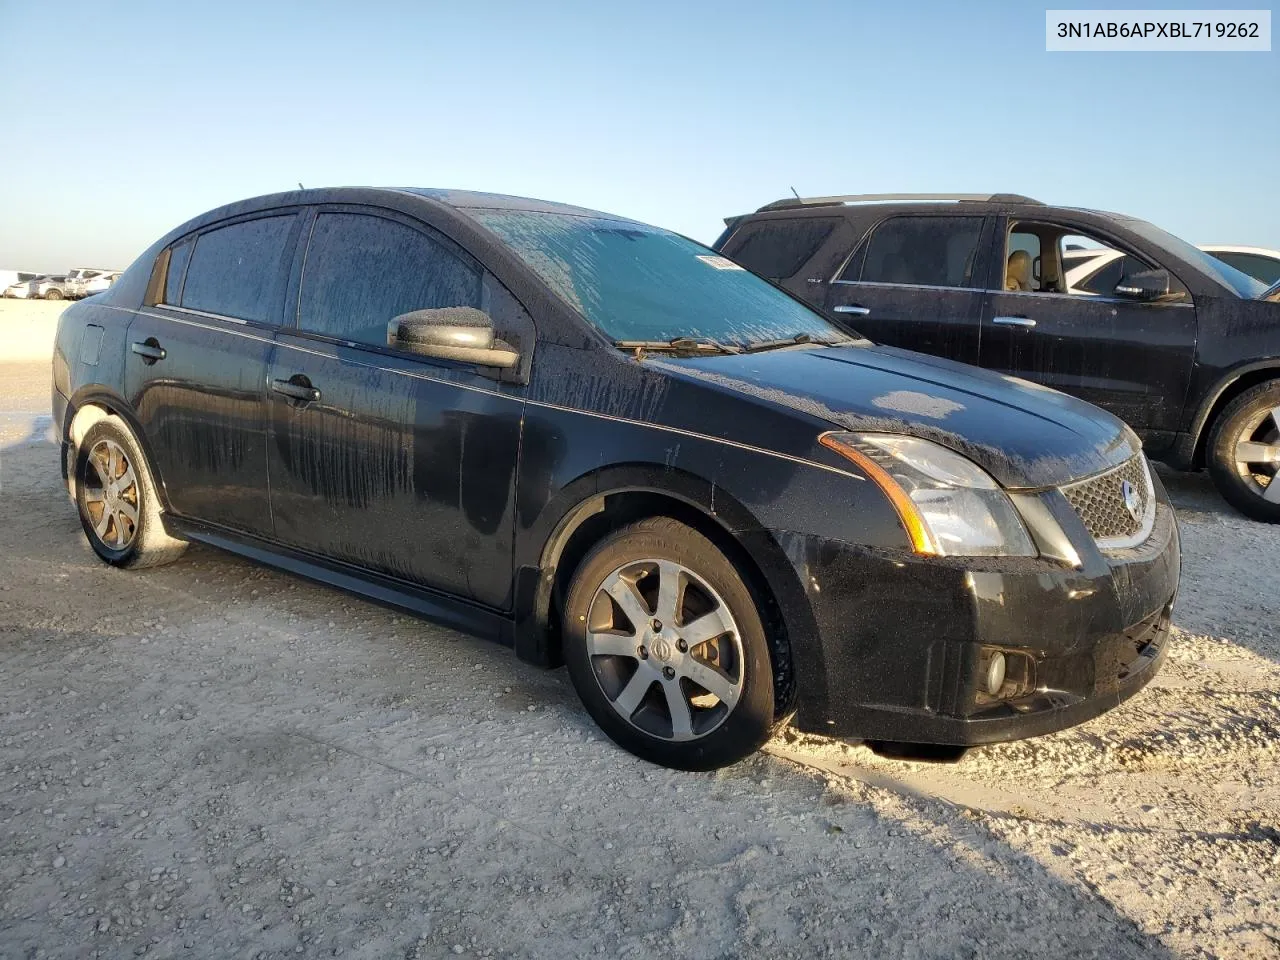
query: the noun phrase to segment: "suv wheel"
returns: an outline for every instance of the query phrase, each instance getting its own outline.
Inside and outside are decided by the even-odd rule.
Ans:
[[[1265,522],[1280,523],[1280,380],[1270,381],[1243,392],[1225,408],[1215,422],[1208,440],[1207,456],[1209,471],[1216,487],[1227,501],[1247,516]]]
[[[47,300],[57,301],[63,299],[63,293],[59,290],[55,288],[51,288],[42,297]]]
[[[765,630],[750,591],[731,562],[705,536],[670,518],[652,518],[618,530],[592,549],[575,573],[565,607],[564,650],[570,676],[583,703],[601,728],[618,744],[650,762],[681,769],[708,770],[731,764],[752,754],[767,740],[774,726],[773,679]]]
[[[76,500],[82,526],[91,546],[101,559],[114,566],[132,568],[155,566],[176,560],[188,545],[168,535],[162,526],[160,503],[150,471],[136,441],[123,422],[110,415],[91,426],[80,443],[75,460]]]

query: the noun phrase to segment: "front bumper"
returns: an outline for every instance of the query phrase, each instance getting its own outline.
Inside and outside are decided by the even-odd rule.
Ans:
[[[783,546],[806,591],[813,636],[790,636],[798,699],[794,724],[802,730],[858,739],[972,745],[1023,738],[1066,728],[1101,714],[1139,691],[1158,671],[1167,653],[1171,610],[1180,574],[1180,545],[1172,509],[1161,496],[1152,533],[1141,547],[1107,555],[1095,550],[1079,570],[1041,559],[922,558],[909,555],[891,556],[823,538],[786,535]],[[994,699],[984,693],[986,663],[995,649],[1023,670],[1022,681]]]

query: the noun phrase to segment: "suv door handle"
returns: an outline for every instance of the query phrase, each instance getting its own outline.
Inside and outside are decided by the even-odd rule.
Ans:
[[[1036,325],[1036,321],[1027,317],[1015,316],[997,316],[992,319],[993,324],[1026,328],[1034,328]]]
[[[156,339],[152,337],[143,342],[131,342],[131,351],[143,358],[143,362],[149,365],[166,358],[168,352],[161,347]]]
[[[870,314],[870,308],[854,305],[840,305],[833,307],[833,312],[853,315],[858,316],[866,316]]]
[[[294,399],[306,402],[318,401],[321,397],[320,390],[311,386],[309,382],[298,383],[294,381],[306,379],[300,375],[296,375],[289,380],[272,379],[270,386],[272,391]]]

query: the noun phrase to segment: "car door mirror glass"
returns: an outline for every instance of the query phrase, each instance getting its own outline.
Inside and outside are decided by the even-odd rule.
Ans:
[[[1172,282],[1169,273],[1163,269],[1153,269],[1132,273],[1124,277],[1114,289],[1115,296],[1144,301],[1153,301],[1170,298]]]
[[[387,342],[389,346],[424,356],[508,369],[519,362],[519,352],[495,336],[493,320],[487,313],[471,307],[448,307],[413,311],[396,317],[388,324]]]

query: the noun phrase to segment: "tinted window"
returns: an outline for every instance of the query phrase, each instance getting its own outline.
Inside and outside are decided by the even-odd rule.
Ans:
[[[353,214],[320,214],[313,229],[304,266],[299,305],[299,325],[304,329],[360,343],[387,346],[387,323],[395,317],[415,310],[457,306],[480,307],[480,270],[441,242],[401,223],[372,216]]]
[[[736,234],[728,248],[729,255],[736,261],[759,275],[771,279],[785,279],[794,275],[825,241],[837,224],[836,219],[801,219],[760,221],[746,226]]]
[[[181,296],[183,279],[193,247],[193,241],[186,241],[172,248],[167,270],[163,302],[168,304],[177,305],[181,303]]]
[[[869,240],[860,279],[864,281],[935,286],[971,286],[973,266],[983,222],[981,217],[900,217],[887,220],[877,227]]]
[[[1103,296],[1113,296],[1115,288],[1128,273],[1132,271],[1132,259],[1127,256],[1121,256],[1112,260],[1107,264],[1085,279],[1074,285],[1073,292],[1081,291]]]
[[[280,292],[281,266],[286,242],[293,215],[272,217],[242,222],[201,234],[196,241],[186,274],[181,303],[184,307],[257,322],[267,322],[274,313]]]
[[[611,338],[622,341],[669,340],[678,337],[707,337],[728,344],[785,338],[804,332],[817,339],[841,341],[848,339],[825,319],[759,277],[693,241],[644,224],[605,217],[499,210],[472,210],[471,215],[507,243],[553,291]]]
[[[1280,280],[1280,261],[1269,257],[1254,254],[1218,251],[1210,251],[1211,256],[1222,261],[1232,267],[1270,286]]]

